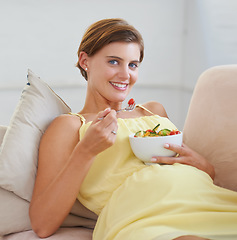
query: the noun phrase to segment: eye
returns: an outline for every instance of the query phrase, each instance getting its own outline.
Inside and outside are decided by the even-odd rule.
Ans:
[[[109,63],[113,65],[118,65],[118,61],[116,60],[110,60]]]
[[[129,67],[134,68],[134,69],[138,67],[138,64],[134,63],[131,63],[130,62]]]

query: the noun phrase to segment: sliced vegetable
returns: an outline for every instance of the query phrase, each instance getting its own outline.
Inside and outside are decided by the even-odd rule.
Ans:
[[[145,131],[139,131],[135,133],[134,137],[143,137],[145,133]]]
[[[157,124],[153,129],[154,132],[156,132],[158,128],[160,125],[161,124]]]
[[[167,129],[164,129],[160,130],[157,134],[160,136],[165,136],[170,135],[171,130]]]

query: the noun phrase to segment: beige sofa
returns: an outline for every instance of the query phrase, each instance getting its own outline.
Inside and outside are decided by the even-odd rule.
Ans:
[[[28,79],[29,82],[23,92],[17,108],[8,127],[0,126],[0,145],[2,142],[0,156],[0,236],[2,235],[3,240],[34,240],[39,239],[31,229],[28,213],[29,202],[32,192],[37,165],[37,151],[40,138],[51,120],[56,116],[70,111],[69,107],[41,80],[29,70]],[[202,154],[215,166],[216,174],[215,183],[223,187],[237,191],[237,150],[236,146],[237,126],[237,113],[236,109],[237,99],[237,65],[230,65],[226,66],[220,66],[209,69],[202,74],[199,79],[194,90],[184,128],[184,142],[193,149]],[[94,225],[96,221],[96,216],[77,201],[63,225],[54,235],[45,239],[54,240],[64,239],[71,240],[87,240],[92,239],[92,233]]]

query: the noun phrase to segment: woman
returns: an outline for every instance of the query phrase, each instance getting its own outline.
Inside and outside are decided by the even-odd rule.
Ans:
[[[153,127],[158,123],[167,128],[176,128],[168,119],[165,109],[160,103],[150,102],[143,105],[138,105],[132,112],[120,111],[123,102],[137,80],[138,74],[138,68],[143,59],[144,51],[143,41],[139,32],[125,21],[121,19],[106,19],[97,22],[90,26],[84,36],[78,51],[78,61],[77,65],[88,84],[84,108],[77,114],[63,115],[55,119],[49,127],[42,138],[39,151],[38,172],[30,208],[30,217],[34,231],[41,237],[47,237],[56,231],[70,211],[77,198],[87,207],[99,216],[93,236],[94,239],[175,239],[182,239],[184,235],[190,235],[224,240],[223,236],[237,236],[236,224],[237,220],[237,193],[213,185],[214,169],[204,158],[184,145],[180,147],[175,145],[169,145],[165,147],[178,153],[178,157],[153,157],[150,161],[167,164],[147,166],[134,156],[129,145],[128,136],[132,132]]]

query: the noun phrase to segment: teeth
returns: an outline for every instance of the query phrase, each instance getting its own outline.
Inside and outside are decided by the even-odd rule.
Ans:
[[[127,85],[128,84],[123,84],[115,83],[111,82],[111,84],[117,87],[121,88],[125,88]]]

